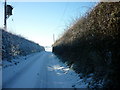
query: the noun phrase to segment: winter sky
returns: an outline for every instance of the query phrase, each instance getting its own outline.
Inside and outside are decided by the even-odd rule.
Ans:
[[[86,13],[91,8],[96,5],[96,2],[9,2],[6,4],[9,4],[13,6],[14,7],[13,11],[13,15],[7,20],[7,23],[8,31],[10,31],[17,34],[21,35],[27,38],[28,39],[40,44],[41,45],[45,46],[49,46],[53,44],[53,33],[55,37],[55,39],[58,39],[60,37],[67,27],[68,26],[72,23],[75,18],[85,15],[85,11]],[[4,4],[3,2],[0,2],[0,5],[2,5],[0,8],[0,13],[3,12],[3,8]],[[0,22],[0,27],[3,27],[3,22]],[[2,16],[0,15],[1,16],[0,19],[4,20],[3,19],[3,14]]]

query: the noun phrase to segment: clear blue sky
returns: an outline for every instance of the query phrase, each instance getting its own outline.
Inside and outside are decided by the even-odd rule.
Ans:
[[[71,23],[72,23],[73,19],[79,16],[84,15],[86,11],[97,4],[93,2],[75,2],[77,3],[71,2],[44,2],[46,3],[42,2],[14,2],[10,3],[7,4],[11,4],[14,7],[13,14],[8,20],[8,31],[15,32],[13,33],[19,34],[27,38],[28,39],[40,44],[41,45],[45,46],[49,46],[53,44],[53,34],[55,35],[55,39],[56,39],[63,33],[65,28]]]

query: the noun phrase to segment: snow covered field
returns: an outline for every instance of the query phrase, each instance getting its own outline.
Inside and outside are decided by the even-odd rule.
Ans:
[[[44,52],[36,53],[22,57],[21,57],[18,59],[12,60],[15,62],[10,63],[6,61],[3,62],[3,78],[2,76],[3,82],[3,88],[86,88],[88,84],[89,83],[85,83],[83,79],[80,79],[79,75],[77,74],[72,70],[66,66],[66,65],[59,61],[59,60],[53,53],[49,52],[48,52],[42,51]]]

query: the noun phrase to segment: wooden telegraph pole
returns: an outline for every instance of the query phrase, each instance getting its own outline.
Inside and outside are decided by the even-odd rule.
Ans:
[[[55,35],[53,33],[53,41],[55,44]]]
[[[7,20],[12,14],[13,7],[11,5],[7,5],[7,0],[5,0],[4,7],[4,29],[7,30]]]
[[[5,0],[4,7],[4,29],[7,30],[7,20],[6,22],[7,18],[6,10],[7,12],[6,8],[7,4],[6,0]]]

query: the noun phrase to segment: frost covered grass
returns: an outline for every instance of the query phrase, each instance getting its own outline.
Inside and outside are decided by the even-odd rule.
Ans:
[[[44,47],[43,47],[36,43],[32,41],[28,40],[25,38],[19,35],[16,35],[1,29],[0,30],[2,33],[2,59],[4,60],[5,59],[9,61],[12,61],[10,60],[19,56],[23,56],[33,53],[37,52],[44,51]]]
[[[33,53],[25,56],[19,56],[16,58],[11,60],[11,61],[4,59],[2,62],[2,67],[3,69],[6,68],[13,66],[17,66],[18,64],[23,62],[27,60],[28,60],[28,58],[32,55],[33,56],[37,53]]]

